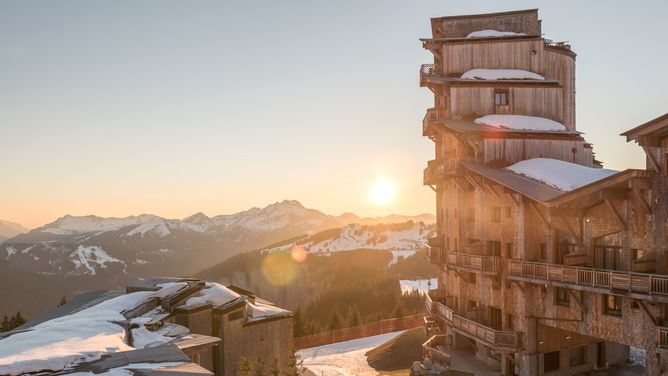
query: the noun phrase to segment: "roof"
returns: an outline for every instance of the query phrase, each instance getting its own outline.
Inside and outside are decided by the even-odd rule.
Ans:
[[[450,20],[455,19],[478,18],[488,18],[493,17],[514,15],[521,14],[525,14],[538,13],[538,8],[532,8],[534,9],[529,9],[510,11],[499,12],[485,13],[466,15],[447,16],[430,18],[433,20]]]
[[[621,134],[621,136],[626,136],[627,142],[634,141],[639,142],[643,138],[649,137],[652,138],[659,138],[668,137],[668,113],[667,113],[640,125]]]
[[[467,169],[483,176],[484,177],[509,188],[527,197],[539,202],[546,202],[555,198],[563,194],[564,192],[529,178],[506,171],[485,166],[475,162],[467,161],[462,161],[461,164]]]
[[[628,186],[628,181],[633,178],[643,178],[648,177],[648,172],[645,170],[633,169],[626,169],[615,174],[565,193],[551,200],[550,205],[553,206],[558,206],[576,201],[591,194],[597,195],[604,190],[617,187],[623,187],[625,190]]]
[[[187,363],[191,362],[190,358],[174,344],[167,344],[154,347],[106,354],[101,356],[100,359],[88,362],[81,363],[68,370],[55,374],[67,374],[79,372],[91,372],[95,374],[103,373],[112,369],[128,366],[137,363],[167,363],[180,362]]]
[[[447,118],[442,120],[442,123],[445,127],[457,132],[464,133],[468,132],[483,133],[493,133],[497,138],[499,134],[518,134],[549,135],[549,137],[560,136],[565,136],[569,138],[576,136],[580,139],[581,132],[573,130],[559,131],[537,131],[533,130],[531,131],[510,129],[500,128],[477,124],[473,120],[455,119]]]

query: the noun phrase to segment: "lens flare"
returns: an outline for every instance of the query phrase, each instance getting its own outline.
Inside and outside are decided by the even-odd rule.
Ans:
[[[266,256],[262,262],[261,271],[263,276],[267,282],[275,286],[285,286],[295,281],[298,273],[298,268],[290,253],[278,252],[276,253],[272,253]]]
[[[290,250],[290,252],[292,260],[298,263],[301,263],[305,261],[307,256],[307,252],[305,248],[300,246],[293,246]]]

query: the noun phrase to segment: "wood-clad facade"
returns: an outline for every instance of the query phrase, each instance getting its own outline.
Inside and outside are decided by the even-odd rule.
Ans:
[[[429,331],[435,335],[431,342],[472,349],[479,358],[497,367],[503,375],[574,375],[624,365],[632,354],[644,353],[646,374],[659,375],[667,371],[668,347],[668,157],[668,114],[624,133],[629,141],[637,141],[647,155],[647,169],[622,171],[567,192],[507,171],[506,167],[531,158],[550,158],[592,168],[602,167],[591,146],[577,130],[575,119],[575,55],[567,45],[543,39],[537,9],[481,15],[446,17],[431,19],[433,38],[423,39],[423,46],[433,54],[435,62],[420,67],[420,84],[434,92],[434,103],[423,119],[423,134],[435,142],[435,156],[424,171],[424,183],[435,189],[438,234],[430,240],[429,258],[439,267],[439,287],[427,296]],[[474,123],[475,118],[491,114],[537,116],[564,124],[565,132],[495,129]],[[542,75],[546,80],[466,80],[459,77],[470,69],[521,69]],[[467,39],[467,34],[484,29],[522,34]],[[427,348],[424,354],[438,354],[439,360],[450,359],[439,350]]]

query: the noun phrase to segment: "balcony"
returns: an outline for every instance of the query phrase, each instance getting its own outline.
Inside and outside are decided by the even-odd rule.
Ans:
[[[443,334],[437,334],[428,339],[422,346],[424,358],[429,359],[434,363],[445,368],[450,366],[450,363],[452,343],[451,337]]]
[[[440,74],[440,67],[433,64],[422,64],[420,70],[420,86],[423,87],[428,86],[428,84],[439,78]]]
[[[437,133],[436,128],[431,126],[438,121],[441,116],[441,111],[437,108],[428,108],[423,119],[423,136],[429,136]]]
[[[457,176],[459,161],[457,158],[450,158],[448,159],[437,159],[429,161],[428,165],[423,174],[423,185],[433,185],[441,183],[443,179]]]
[[[567,287],[576,287],[580,289],[601,293],[627,293],[638,299],[646,299],[655,301],[668,302],[668,275],[649,274],[632,272],[609,270],[553,264],[532,261],[510,260],[508,264],[508,271],[507,278],[511,280],[526,281],[531,283],[552,284]]]
[[[428,258],[431,263],[436,264],[443,264],[445,261],[445,254],[446,256],[444,241],[444,236],[438,236],[428,239],[428,244],[430,248],[428,250]]]
[[[458,253],[448,252],[446,260],[447,266],[456,269],[461,269],[467,271],[481,272],[484,274],[497,275],[499,271],[499,257],[491,256],[482,256],[463,253]]]
[[[516,351],[520,345],[520,332],[496,330],[457,314],[454,310],[442,303],[434,300],[428,293],[427,295],[426,304],[431,305],[428,309],[433,316],[439,317],[452,327],[454,331],[484,344],[497,350],[504,351]]]

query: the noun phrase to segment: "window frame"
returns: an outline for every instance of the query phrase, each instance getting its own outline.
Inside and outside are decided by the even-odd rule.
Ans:
[[[566,307],[570,307],[570,295],[567,288],[557,287],[555,287],[554,294],[554,299],[555,305]]]
[[[495,89],[494,92],[494,103],[496,107],[505,106],[509,106],[510,104],[510,93],[508,89]]]
[[[603,310],[605,314],[609,316],[622,317],[622,301],[620,296],[613,295],[609,294],[603,294]],[[612,307],[608,304],[612,301]]]

